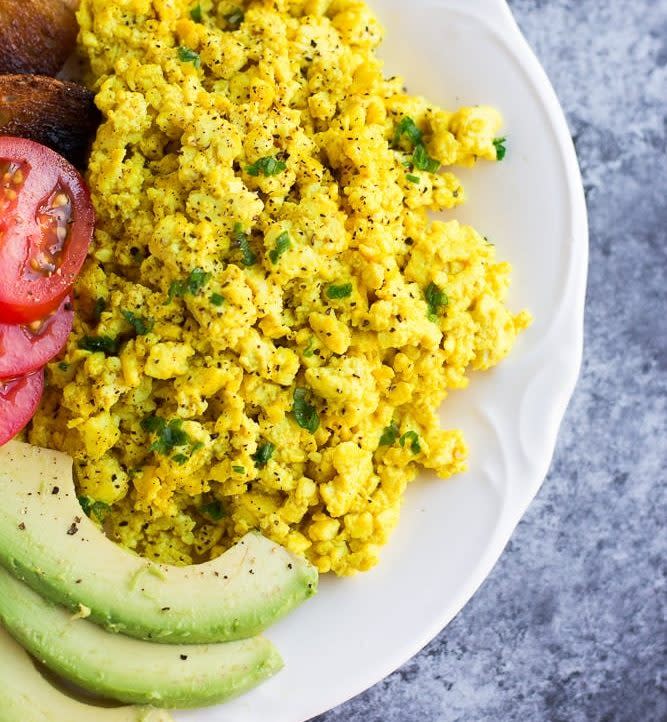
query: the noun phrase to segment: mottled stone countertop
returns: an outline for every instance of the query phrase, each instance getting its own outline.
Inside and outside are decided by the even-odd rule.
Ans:
[[[514,14],[549,75],[566,112],[581,164],[589,212],[591,249],[584,360],[581,378],[563,424],[551,472],[491,575],[461,613],[421,653],[384,681],[348,703],[317,718],[317,722],[595,722],[664,722],[667,718],[667,641],[665,569],[667,522],[667,162],[667,0],[509,0]]]

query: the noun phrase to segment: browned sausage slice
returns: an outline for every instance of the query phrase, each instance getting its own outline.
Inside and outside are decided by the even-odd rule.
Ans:
[[[21,75],[0,75],[0,134],[28,138],[51,148],[80,168],[84,166],[91,140],[100,121],[100,115],[93,101],[94,95],[81,85],[41,76]]]
[[[56,75],[75,48],[78,26],[72,4],[63,0],[0,0],[0,74],[25,73],[44,75]]]

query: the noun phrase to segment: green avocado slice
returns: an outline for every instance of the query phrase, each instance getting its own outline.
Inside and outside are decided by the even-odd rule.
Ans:
[[[14,639],[0,626],[0,667],[2,671],[2,683],[0,687],[0,722],[51,722],[55,720],[62,722],[173,722],[172,717],[165,711],[147,708],[129,707],[105,708],[96,706],[79,701],[65,694],[54,687],[41,675],[28,655]]]
[[[315,567],[257,533],[249,533],[220,557],[204,564],[181,567],[158,564],[128,552],[109,540],[83,513],[77,499],[72,477],[70,456],[14,441],[0,448],[0,486],[3,490],[3,501],[0,507],[0,564],[40,594],[75,611],[82,605],[90,609],[90,619],[106,628],[133,637],[167,643],[210,643],[247,638],[259,633],[316,592],[318,577]]]
[[[106,631],[99,626],[74,615],[64,608],[47,601],[4,569],[0,567],[0,621],[20,644],[51,670],[87,690],[125,703],[158,705],[170,708],[188,708],[216,704],[246,691],[282,668],[282,658],[272,644],[262,637],[211,645],[167,645],[139,640]]]

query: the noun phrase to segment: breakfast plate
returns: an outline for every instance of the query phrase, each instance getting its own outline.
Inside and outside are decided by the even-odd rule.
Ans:
[[[404,75],[409,92],[422,94],[447,107],[484,102],[499,108],[504,115],[509,154],[503,163],[472,172],[459,171],[468,190],[469,202],[448,215],[476,225],[514,266],[509,302],[512,308],[530,308],[535,322],[521,337],[512,356],[487,374],[474,374],[465,395],[453,391],[441,409],[443,426],[462,428],[471,447],[469,471],[444,482],[425,474],[408,489],[399,525],[375,570],[350,579],[321,578],[321,592],[298,612],[268,631],[285,655],[286,670],[251,693],[221,707],[175,714],[181,722],[302,722],[351,698],[396,669],[434,637],[461,609],[489,573],[547,473],[561,420],[575,384],[581,363],[583,315],[588,250],[585,204],[578,166],[566,122],[551,85],[502,0],[417,0],[408,7],[398,0],[375,0],[371,4],[387,30],[381,51],[388,72]]]
[[[434,636],[466,602],[488,573],[546,474],[562,417],[580,365],[587,250],[585,205],[574,150],[555,95],[502,0],[421,0],[408,11],[398,0],[379,0],[371,11],[359,0],[291,5],[167,2],[82,0],[77,17],[64,2],[42,6],[39,0],[11,0],[0,16],[0,98],[0,204],[3,278],[0,288],[0,483],[10,491],[0,514],[0,658],[27,670],[25,650],[72,684],[131,706],[105,710],[111,720],[172,719],[166,710],[219,704],[271,677],[266,685],[228,704],[176,715],[183,722],[300,722],[336,705],[388,674]],[[11,718],[51,719],[54,704],[88,720],[91,708],[46,687],[36,670],[28,671],[20,689],[0,684],[0,705]],[[89,87],[48,76],[73,47],[76,33]],[[467,369],[490,369],[506,356],[517,341],[515,354],[496,371],[467,378]],[[387,29],[381,67],[374,52],[382,35],[373,10]],[[57,29],[57,54],[40,52]],[[380,554],[403,508],[399,530]]]

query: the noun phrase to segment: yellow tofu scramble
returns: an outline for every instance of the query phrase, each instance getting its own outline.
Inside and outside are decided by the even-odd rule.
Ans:
[[[30,431],[30,441],[72,454],[82,505],[121,545],[164,563],[186,564],[216,556],[253,528],[327,571],[345,575],[372,568],[398,519],[403,491],[422,467],[444,478],[465,469],[467,450],[460,431],[440,429],[437,410],[449,389],[466,387],[468,369],[488,369],[507,355],[530,316],[512,313],[503,305],[511,266],[495,260],[494,247],[471,227],[430,219],[428,212],[451,209],[465,201],[464,187],[445,167],[497,160],[501,117],[494,108],[479,106],[449,112],[405,92],[402,78],[385,78],[375,52],[383,32],[371,10],[361,0],[200,0],[82,0],[80,46],[90,65],[90,82],[104,118],[93,147],[87,174],[99,223],[90,255],[75,290],[77,318],[65,355],[48,368],[48,390]]]

